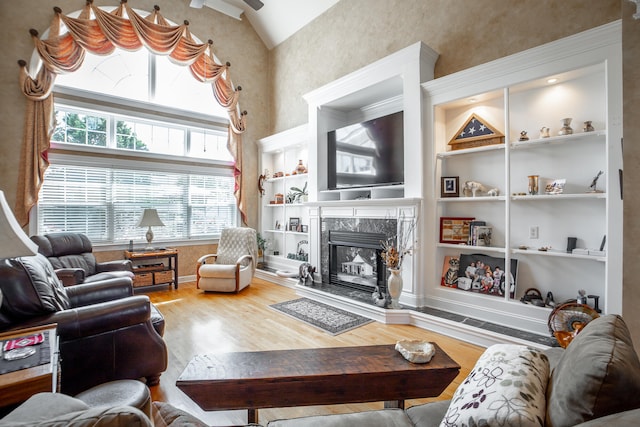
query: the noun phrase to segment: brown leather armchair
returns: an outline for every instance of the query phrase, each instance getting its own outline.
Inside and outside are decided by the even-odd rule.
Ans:
[[[150,303],[148,296],[143,295],[133,296],[132,280],[128,277],[116,278],[68,287],[63,286],[50,263],[42,254],[34,256],[0,260],[0,288],[3,298],[0,308],[0,331],[56,323],[61,363],[61,392],[69,394],[75,394],[101,383],[114,380],[146,378],[148,385],[158,384],[160,374],[167,368],[167,347],[161,335],[165,320],[161,318],[161,325],[153,325],[152,316],[161,316]]]
[[[87,283],[110,278],[123,277],[133,278],[132,263],[128,260],[119,260],[100,263],[95,258],[91,241],[86,235],[79,233],[65,232],[31,236],[31,240],[39,246],[39,253],[48,258],[56,273],[65,286],[73,285],[81,283]]]

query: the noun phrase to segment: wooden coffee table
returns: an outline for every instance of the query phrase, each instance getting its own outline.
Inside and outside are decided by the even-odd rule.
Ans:
[[[264,408],[385,401],[385,407],[403,407],[406,399],[433,397],[440,395],[458,374],[461,367],[435,344],[436,352],[432,360],[425,364],[414,364],[407,361],[395,350],[394,345],[388,345],[226,353],[195,356],[188,364],[175,384],[204,410],[227,410],[248,409],[250,423],[257,423],[257,409]]]

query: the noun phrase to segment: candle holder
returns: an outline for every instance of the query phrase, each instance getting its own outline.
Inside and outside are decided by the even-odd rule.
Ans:
[[[539,190],[539,176],[537,175],[532,175],[528,176],[528,191],[529,195],[537,195]]]

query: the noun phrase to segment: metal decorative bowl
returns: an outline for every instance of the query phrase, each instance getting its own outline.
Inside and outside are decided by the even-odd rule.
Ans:
[[[396,343],[395,348],[404,358],[413,363],[426,363],[430,361],[435,353],[435,349],[434,345],[428,342],[420,340],[401,340]]]

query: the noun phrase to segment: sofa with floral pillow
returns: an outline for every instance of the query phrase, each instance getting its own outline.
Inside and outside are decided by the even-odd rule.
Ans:
[[[485,351],[465,380],[460,384],[452,399],[414,406],[404,411],[388,409],[349,414],[306,417],[268,422],[268,427],[292,427],[405,426],[409,427],[498,426],[592,427],[633,426],[640,425],[640,361],[634,349],[628,328],[621,317],[616,315],[604,315],[590,322],[565,349],[553,348],[543,351],[516,345],[494,345]]]
[[[493,345],[485,351],[467,377],[456,390],[452,399],[414,406],[406,410],[390,409],[353,413],[274,420],[267,423],[267,427],[465,427],[496,426],[593,427],[640,426],[640,363],[627,328],[622,318],[616,315],[604,315],[590,322],[565,349],[553,348],[543,351],[519,345]],[[118,410],[92,408],[85,413],[79,408],[75,414],[61,413],[63,424],[51,419],[52,411],[34,411],[26,406],[0,420],[0,426],[47,426],[150,425],[143,414],[129,408]],[[189,427],[207,427],[200,420],[167,403],[153,402],[154,426]],[[39,419],[25,419],[38,413],[42,413]],[[60,412],[61,404],[55,407]]]

